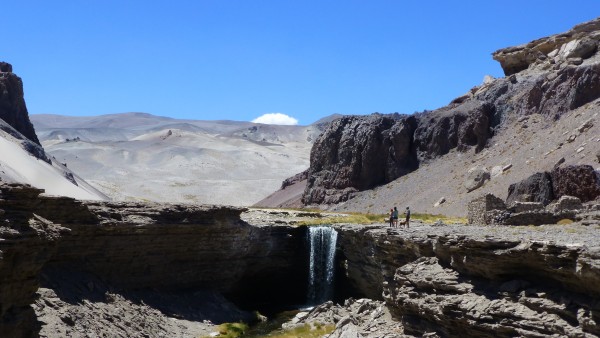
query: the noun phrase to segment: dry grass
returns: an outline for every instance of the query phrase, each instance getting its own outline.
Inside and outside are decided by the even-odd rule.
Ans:
[[[328,217],[324,213],[322,218],[301,221],[296,225],[304,225],[308,226],[332,224],[363,224],[363,225],[379,223],[388,223],[389,218],[388,214],[356,213],[347,213],[342,216],[336,216]],[[467,218],[449,217],[444,215],[434,214],[424,214],[416,213],[411,215],[411,220],[418,220],[427,223],[433,223],[437,221],[441,221],[447,224],[467,224]],[[403,217],[403,214],[398,215],[402,221]]]
[[[374,214],[366,213],[368,214],[356,213],[349,213],[342,216],[336,216],[328,217],[324,215],[325,217],[321,218],[306,220],[298,222],[297,225],[302,226],[311,226],[331,224],[364,224],[383,223],[388,216],[381,214]]]
[[[428,214],[416,213],[411,215],[411,220],[419,220],[426,223],[433,223],[437,221],[441,221],[447,224],[467,224],[467,218],[453,217],[449,217],[444,215],[436,214]]]
[[[571,224],[575,221],[568,219],[563,219],[559,220],[556,224],[561,225],[566,225]]]

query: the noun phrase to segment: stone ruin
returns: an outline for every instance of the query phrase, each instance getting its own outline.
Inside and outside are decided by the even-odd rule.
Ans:
[[[472,200],[468,206],[468,224],[489,225],[495,224],[508,225],[530,225],[553,224],[564,219],[575,221],[580,221],[584,224],[600,224],[600,174],[590,165],[572,165],[564,167],[557,167],[551,172],[536,173],[525,179],[510,186],[508,190],[508,195],[505,201],[489,193]]]
[[[468,206],[468,223],[475,225],[531,225],[554,224],[563,219],[576,220],[582,220],[587,213],[592,213],[597,219],[600,209],[600,205],[593,203],[583,204],[579,198],[571,196],[563,196],[557,200],[545,206],[540,202],[522,202],[518,201],[509,206],[501,199],[492,194],[488,193],[471,201]]]

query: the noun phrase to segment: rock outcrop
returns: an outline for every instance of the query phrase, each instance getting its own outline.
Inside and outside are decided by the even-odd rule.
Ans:
[[[39,201],[37,197],[41,190],[25,186],[2,184],[0,188],[0,337],[35,337],[40,325],[30,304],[34,302],[36,290],[39,286],[39,273],[43,266],[51,257],[56,247],[57,238],[67,230],[36,214]]]
[[[12,73],[12,66],[7,63],[3,62],[0,66],[0,118],[10,125],[16,130],[33,142],[41,146],[29,117],[24,98],[23,85],[21,78]]]
[[[416,151],[412,143],[416,122],[415,117],[402,117],[398,115],[388,116],[375,114],[367,117],[359,117],[347,116],[333,121],[330,125],[315,142],[311,151],[311,164],[309,169],[307,186],[302,198],[304,204],[336,203],[346,200],[351,197],[354,192],[369,189],[392,180],[415,169],[417,165]]]
[[[403,331],[402,326],[399,322],[393,319],[389,310],[384,302],[364,298],[356,300],[351,298],[345,301],[343,305],[337,305],[330,301],[317,306],[307,312],[299,312],[289,323],[284,323],[282,327],[289,330],[300,326],[307,325],[314,327],[331,326],[335,325],[335,329],[330,335],[324,336],[330,338],[357,338],[361,337],[368,338],[396,338],[400,336],[399,333]],[[401,337],[411,337],[403,335]]]
[[[4,185],[0,197],[0,218],[4,220],[0,229],[0,273],[0,311],[0,336],[30,336],[36,333],[35,316],[31,307],[38,284],[38,274],[43,271],[47,289],[52,289],[54,283],[62,284],[51,276],[93,276],[112,289],[123,290],[210,290],[228,295],[242,304],[251,304],[275,302],[301,303],[305,300],[308,260],[305,239],[306,227],[250,225],[239,218],[243,208],[143,203],[83,202],[64,197],[38,196],[43,190],[18,185],[10,186]],[[81,281],[74,284],[86,284]],[[87,285],[92,290],[96,287]]]
[[[508,189],[508,195],[505,202],[510,205],[517,201],[530,202],[540,202],[544,205],[548,204],[554,199],[554,195],[552,185],[551,175],[543,171],[543,173],[536,173],[524,180],[510,185]]]
[[[550,59],[556,62],[564,62],[576,58],[586,59],[590,57],[597,51],[598,39],[600,38],[596,32],[600,30],[600,19],[596,19],[576,26],[567,32],[535,40],[523,45],[501,49],[493,53],[493,59],[499,61],[504,71],[505,75],[511,75],[545,62]]]
[[[553,193],[556,199],[566,195],[578,197],[582,202],[586,202],[594,200],[600,196],[600,174],[590,165],[576,165],[568,166],[555,168],[550,174],[552,179]]]
[[[535,114],[543,119],[543,123],[550,124],[569,112],[600,98],[600,54],[597,47],[600,36],[600,18],[578,26],[566,33],[534,41],[526,45],[498,50],[493,57],[500,62],[508,77],[495,79],[489,78],[482,85],[472,88],[468,93],[453,100],[448,106],[432,111],[406,116],[395,115],[383,116],[378,114],[362,117],[353,116],[340,119],[330,125],[313,145],[309,177],[302,201],[307,205],[332,204],[344,201],[352,197],[356,192],[370,189],[389,182],[418,168],[423,162],[435,159],[452,151],[482,151],[500,128],[514,128],[523,118]],[[573,135],[573,139],[591,127],[595,121],[589,121]],[[520,127],[527,128],[526,123],[520,123]]]
[[[370,189],[389,182],[418,168],[419,162],[443,155],[456,148],[462,151],[475,147],[476,152],[481,150],[491,136],[491,127],[494,111],[493,106],[473,100],[462,104],[456,104],[433,112],[415,116],[387,115],[375,114],[363,117],[347,116],[334,121],[315,142],[311,151],[311,158],[307,186],[302,199],[304,204],[332,204],[344,201],[352,197],[355,192]]]
[[[479,188],[485,184],[485,181],[490,179],[490,172],[486,168],[480,167],[475,167],[468,170],[466,180],[465,178],[464,186],[468,193]]]
[[[540,202],[545,206],[551,202],[564,196],[573,196],[578,198],[583,202],[593,201],[600,196],[600,175],[591,165],[570,165],[568,166],[557,166],[550,172],[539,172],[532,175],[526,179],[511,185],[508,190],[508,195],[506,199],[506,204],[511,205],[518,201],[523,202]]]
[[[395,231],[372,227],[346,225],[337,227],[340,251],[343,255],[340,266],[352,285],[363,294],[375,299],[384,299],[395,318],[401,322],[405,334],[421,336],[434,333],[438,336],[491,337],[511,337],[518,336],[539,337],[555,335],[573,337],[600,334],[599,300],[600,296],[600,269],[596,261],[600,258],[599,249],[590,247],[596,240],[585,233],[583,228],[576,228],[577,243],[573,243],[572,234],[564,238],[561,226],[546,229],[546,235],[540,236],[539,232],[528,230],[513,234],[483,227],[447,226],[442,227],[424,226],[411,227],[411,231]]]

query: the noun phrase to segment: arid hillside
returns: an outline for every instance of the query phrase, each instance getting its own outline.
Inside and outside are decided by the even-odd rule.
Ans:
[[[221,121],[181,120],[142,113],[126,113],[88,117],[74,117],[55,115],[32,115],[32,121],[43,145],[47,152],[76,172],[94,186],[115,200],[168,202],[246,206],[254,203],[278,188],[281,181],[292,174],[307,169],[310,148],[314,140],[322,130],[317,126],[281,126],[254,124],[249,122]]]
[[[412,115],[391,115],[347,116],[334,121],[315,142],[311,152],[311,166],[304,176],[259,204],[274,206],[278,204],[316,206],[324,209],[384,213],[394,206],[404,209],[408,205],[413,211],[466,217],[467,203],[481,194],[490,192],[502,198],[506,197],[509,185],[540,171],[551,171],[556,165],[585,164],[599,168],[600,134],[600,54],[598,50],[600,35],[600,18],[577,26],[568,32],[536,40],[527,44],[498,50],[492,56],[501,63],[507,77],[500,78],[485,77],[483,82],[445,106],[436,110]]]

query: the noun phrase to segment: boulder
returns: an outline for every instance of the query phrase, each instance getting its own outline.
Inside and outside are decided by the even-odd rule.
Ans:
[[[576,197],[566,195],[561,197],[556,201],[548,206],[549,210],[554,213],[559,213],[564,211],[583,210],[583,205],[580,199]]]
[[[484,167],[474,167],[468,170],[467,176],[464,183],[464,186],[467,190],[468,193],[479,188],[484,185],[485,181],[490,179],[490,174],[488,170]]]
[[[554,168],[550,174],[552,182],[553,192],[555,198],[559,198],[565,195],[577,197],[583,202],[592,201],[600,196],[600,179],[599,175],[591,165],[570,165],[568,166]]]
[[[551,178],[549,174],[545,172],[538,172],[523,180],[517,183],[511,184],[508,189],[508,195],[506,199],[506,204],[511,205],[518,201],[521,202],[539,202],[547,206],[554,198]]]
[[[577,129],[577,131],[581,133],[585,132],[594,126],[594,119],[588,119],[580,125]]]
[[[561,50],[559,51],[559,55],[563,56],[565,59],[574,58],[586,59],[593,55],[597,49],[597,41],[587,38],[573,40],[569,42],[562,46]]]
[[[502,166],[493,166],[491,170],[491,177],[493,178],[499,176],[503,173]]]

